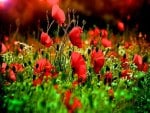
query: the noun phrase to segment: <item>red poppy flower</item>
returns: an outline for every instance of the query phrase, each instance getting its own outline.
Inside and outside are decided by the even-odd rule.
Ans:
[[[8,36],[4,36],[4,40],[6,43],[9,39],[9,37]]]
[[[140,55],[136,54],[135,53],[133,60],[133,61],[138,68],[138,70],[142,70],[141,69],[143,63],[142,58]]]
[[[110,57],[118,57],[118,53],[114,51],[111,51],[107,53],[107,56]]]
[[[74,112],[77,108],[81,108],[82,104],[81,106],[81,103],[79,99],[75,97],[74,99],[73,97],[73,103],[72,104],[70,103],[72,94],[70,90],[67,90],[64,95],[64,103],[67,108],[69,113],[74,113]]]
[[[33,81],[33,86],[41,85],[43,80],[43,78],[39,78],[41,77],[38,78],[34,80]]]
[[[124,23],[122,21],[118,21],[117,25],[118,29],[118,30],[123,32],[125,30]]]
[[[142,70],[143,72],[147,72],[149,68],[148,63],[143,63],[143,67]]]
[[[105,73],[105,81],[106,85],[108,82],[110,84],[112,81],[112,76],[113,78],[111,71],[110,73],[109,71]]]
[[[67,109],[70,109],[71,107],[70,102],[71,98],[71,94],[72,95],[70,90],[67,90],[64,95],[64,104],[66,105]]]
[[[101,42],[104,47],[112,47],[112,42],[106,38],[102,38]]]
[[[114,90],[112,88],[108,90],[108,93],[109,97],[113,99],[114,97]]]
[[[71,42],[73,45],[78,47],[79,48],[83,47],[82,46],[82,42],[81,38],[82,28],[78,26],[77,26],[73,28],[72,29],[69,33],[69,37]]]
[[[74,99],[74,100],[70,110],[69,109],[69,113],[74,113],[74,112],[77,108],[81,108],[82,106],[82,105],[79,99],[75,98]]]
[[[127,50],[131,45],[131,43],[127,42],[125,42],[124,46]]]
[[[65,21],[65,15],[63,10],[56,4],[52,6],[52,17],[57,21],[59,25],[62,25]]]
[[[128,74],[132,71],[128,70],[122,70],[121,73],[121,77],[126,79],[130,79],[130,74]]]
[[[6,63],[2,63],[2,65],[0,69],[1,74],[2,73],[5,73],[7,71],[5,70],[7,65]]]
[[[48,0],[48,2],[51,6],[55,5],[59,3],[59,0]]]
[[[102,38],[107,38],[108,36],[108,31],[106,29],[102,29],[101,31],[100,29],[101,35]]]
[[[101,35],[100,34],[100,29],[97,27],[95,27],[94,31],[94,35],[97,36]]]
[[[22,72],[24,69],[22,64],[17,63],[14,63],[10,64],[10,67],[13,68],[14,67],[16,72]]]
[[[92,39],[90,43],[91,45],[96,46],[97,46],[97,45],[99,41],[98,39]]]
[[[128,60],[128,59],[123,57],[121,60],[121,66],[124,68],[128,68],[129,67]]]
[[[13,70],[9,70],[9,76],[8,76],[11,81],[16,81],[16,76]]]
[[[88,31],[88,35],[91,37],[94,37],[94,33],[93,29],[92,29]]]
[[[7,52],[7,47],[4,45],[6,44],[0,43],[0,53],[3,54]]]
[[[97,27],[95,27],[95,28],[88,31],[88,36],[89,34],[90,38],[94,38],[99,36],[100,34],[100,29]]]
[[[51,63],[46,59],[44,58],[39,59],[36,63],[36,64],[34,68],[34,74],[41,74],[47,76],[51,75],[52,67]]]
[[[49,47],[53,44],[53,41],[47,33],[42,32],[41,34],[40,41],[44,46]]]
[[[86,65],[84,59],[81,54],[77,53],[78,52],[73,52],[71,55],[71,65],[74,70],[74,74],[75,72],[78,76],[78,81],[81,82],[85,82],[86,78]]]
[[[99,50],[97,53],[95,50],[94,50],[91,55],[91,63],[92,63],[94,67],[94,71],[97,75],[98,74],[102,67],[103,67],[105,58],[104,57],[103,53],[101,53],[103,52]]]

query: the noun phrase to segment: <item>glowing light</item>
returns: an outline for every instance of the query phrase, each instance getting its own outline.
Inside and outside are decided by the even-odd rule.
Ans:
[[[6,2],[8,0],[0,0],[0,2]]]

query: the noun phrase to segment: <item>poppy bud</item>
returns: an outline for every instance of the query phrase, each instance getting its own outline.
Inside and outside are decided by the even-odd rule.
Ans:
[[[124,25],[125,24],[121,21],[118,21],[117,26],[119,31],[123,32],[125,30]]]

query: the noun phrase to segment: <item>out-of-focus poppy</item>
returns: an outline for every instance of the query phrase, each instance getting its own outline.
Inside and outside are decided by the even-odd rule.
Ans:
[[[131,71],[129,69],[125,69],[121,71],[121,77],[126,79],[130,79],[131,78],[130,75]]]
[[[47,0],[48,2],[51,6],[55,5],[59,3],[59,0]]]
[[[40,77],[34,80],[33,81],[33,86],[36,86],[42,84],[43,78],[44,77]]]
[[[42,32],[41,34],[40,41],[44,46],[49,47],[53,44],[53,41],[47,33]]]
[[[82,107],[82,105],[79,99],[78,98],[74,98],[73,103],[70,110],[69,109],[69,113],[74,113],[75,110]]]
[[[121,66],[125,69],[126,68],[127,69],[129,67],[128,60],[126,56],[126,55],[125,53],[121,59]]]
[[[74,112],[77,108],[81,108],[82,106],[82,105],[79,99],[75,97],[73,99],[73,103],[71,104],[70,102],[72,98],[71,99],[72,95],[72,94],[70,90],[67,90],[64,95],[64,103],[67,108],[69,113],[74,113]]]
[[[108,84],[111,85],[113,76],[111,71],[110,70],[110,69],[107,65],[106,69],[106,73],[104,75],[104,84]]]
[[[102,45],[107,48],[108,47],[112,47],[112,42],[106,38],[102,38],[101,41]]]
[[[12,69],[11,70],[10,68],[8,77],[11,81],[15,82],[13,81],[16,81],[16,75]]]
[[[70,102],[71,98],[71,94],[72,95],[70,90],[67,90],[64,95],[64,104],[66,105],[67,109],[70,109],[71,107]]]
[[[9,39],[9,37],[8,36],[4,36],[4,40],[6,43]]]
[[[132,44],[130,42],[125,42],[124,46],[127,50]]]
[[[89,36],[94,38],[95,37],[99,36],[100,34],[100,29],[97,27],[95,27],[95,28],[88,31],[88,34]]]
[[[52,6],[52,16],[54,19],[54,21],[55,19],[60,26],[65,22],[65,14],[63,10],[56,4]]]
[[[100,32],[100,36],[103,38],[108,38],[108,31],[105,29],[101,29]]]
[[[106,72],[105,75],[105,79],[104,83],[106,84],[108,84],[106,83],[111,84],[112,80],[112,76],[113,78],[112,73],[113,72]]]
[[[114,90],[112,88],[108,90],[108,94],[111,100],[112,99],[114,98]]]
[[[41,75],[47,75],[45,76],[51,75],[52,67],[51,63],[46,59],[44,58],[39,59],[36,63],[36,64],[34,68],[34,74],[41,74],[39,75],[43,74]]]
[[[86,80],[86,64],[84,60],[84,59],[81,54],[76,52],[72,52],[71,57],[71,67],[73,68],[74,74],[75,72],[78,76],[78,81],[81,82],[85,82]]]
[[[0,73],[5,73],[6,71],[7,64],[6,63],[2,63],[0,70]]]
[[[148,63],[143,63],[143,67],[142,70],[143,72],[147,72],[149,68],[149,67]]]
[[[93,38],[93,40],[92,38],[90,44],[96,47],[99,41],[97,38]]]
[[[124,23],[122,21],[118,21],[117,24],[118,30],[122,32],[125,30]]]
[[[133,61],[138,68],[138,70],[142,70],[141,69],[143,63],[142,58],[143,57],[137,54],[135,54],[133,60]]]
[[[14,63],[10,64],[11,69],[12,68],[15,68],[15,72],[22,72],[24,69],[22,64],[17,63]]]
[[[99,50],[97,53],[96,50],[93,50],[91,54],[91,63],[93,64],[94,68],[94,72],[98,74],[102,67],[103,67],[105,59],[103,54],[102,51]]]
[[[0,41],[0,53],[3,54],[7,52],[7,48],[4,43],[1,43]]]
[[[82,46],[82,42],[81,38],[82,28],[78,26],[77,26],[73,28],[72,29],[69,33],[69,38],[71,42],[73,45],[78,47],[79,48],[83,47]]]

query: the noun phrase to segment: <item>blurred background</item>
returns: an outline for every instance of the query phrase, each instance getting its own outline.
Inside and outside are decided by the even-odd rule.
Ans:
[[[51,7],[54,2],[57,2],[67,15],[68,7],[69,9],[73,9],[75,10],[77,15],[79,15],[80,20],[86,20],[86,24],[85,29],[89,29],[93,27],[93,25],[95,25],[101,28],[106,28],[108,23],[114,31],[115,33],[117,21],[119,20],[125,23],[125,26],[128,26],[128,28],[132,29],[136,28],[138,32],[142,32],[148,34],[150,34],[150,0],[0,0],[0,33],[10,34],[9,33],[16,29],[16,22],[20,24],[21,29],[23,30],[19,32],[29,31],[33,32],[32,31],[36,29],[37,29],[37,25],[40,23],[43,28],[46,24],[46,10],[51,11]],[[51,17],[50,14],[49,17]]]

